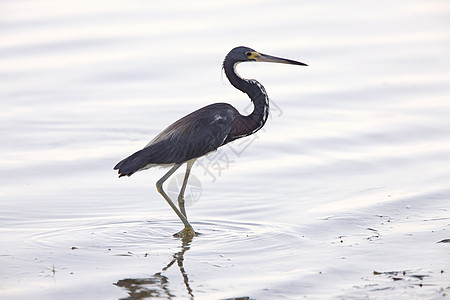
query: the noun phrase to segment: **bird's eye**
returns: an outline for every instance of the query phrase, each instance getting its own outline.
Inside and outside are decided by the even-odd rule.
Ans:
[[[251,52],[247,52],[244,54],[248,57],[249,57],[253,54]]]

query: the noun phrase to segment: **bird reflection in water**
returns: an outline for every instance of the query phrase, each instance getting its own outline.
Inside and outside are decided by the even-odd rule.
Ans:
[[[184,255],[190,248],[193,237],[186,236],[182,238],[181,250],[172,255],[172,260],[160,271],[148,278],[128,278],[117,281],[114,285],[128,290],[128,297],[120,298],[124,300],[129,299],[144,299],[148,298],[167,299],[176,299],[180,298],[180,295],[175,295],[173,291],[171,291],[170,286],[169,278],[162,274],[176,263],[182,275],[187,295],[185,297],[192,300],[195,299],[193,291],[189,284],[189,278],[187,273],[184,268]],[[237,297],[222,300],[255,300],[246,296],[244,297]]]
[[[184,253],[190,249],[190,244],[192,240],[193,236],[187,236],[182,238],[182,243],[181,250],[172,255],[172,259],[161,271],[148,278],[128,278],[117,281],[114,285],[124,288],[128,290],[128,297],[121,299],[142,299],[147,298],[170,299],[177,298],[177,296],[171,291],[170,286],[169,278],[163,274],[166,271],[176,263],[181,273],[189,299],[194,299],[194,295],[192,289],[189,284],[189,279],[184,267]]]

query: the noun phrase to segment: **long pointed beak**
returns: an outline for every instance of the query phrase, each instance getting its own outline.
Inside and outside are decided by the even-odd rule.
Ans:
[[[260,55],[255,55],[254,59],[258,62],[270,62],[277,63],[290,64],[297,65],[308,66],[307,64],[300,62],[288,59],[281,58],[265,54],[259,53],[258,54]]]

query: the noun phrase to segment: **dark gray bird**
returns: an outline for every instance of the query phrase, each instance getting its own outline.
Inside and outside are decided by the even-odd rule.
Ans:
[[[186,227],[178,235],[183,236],[184,234],[195,235],[194,229],[188,221],[184,205],[184,194],[190,171],[196,159],[207,154],[228,143],[237,139],[253,134],[263,127],[268,117],[269,111],[269,98],[264,88],[258,81],[241,78],[236,72],[236,65],[242,62],[271,62],[307,66],[303,63],[287,59],[280,58],[260,53],[250,48],[241,46],[233,49],[227,54],[223,63],[223,68],[228,79],[234,87],[247,94],[254,105],[254,111],[248,116],[241,115],[232,105],[225,103],[217,103],[209,105],[193,112],[173,123],[159,134],[142,149],[119,162],[114,168],[119,173],[119,177],[131,175],[136,172],[156,166],[171,166],[171,168],[156,184],[157,189],[182,221]],[[163,184],[183,163],[187,164],[186,174],[178,198],[179,210],[163,189]]]

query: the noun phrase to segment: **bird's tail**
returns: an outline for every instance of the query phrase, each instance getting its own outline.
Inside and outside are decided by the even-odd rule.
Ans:
[[[143,153],[145,149],[146,148],[144,148],[119,162],[114,168],[114,170],[118,170],[119,177],[126,176],[130,176],[136,172],[142,169],[145,169],[149,164],[148,156],[147,156]]]

